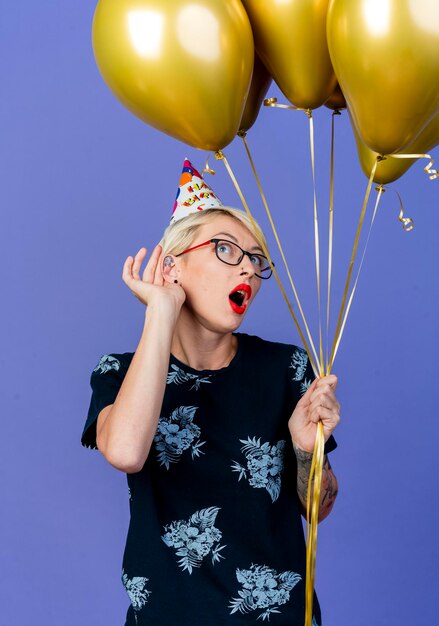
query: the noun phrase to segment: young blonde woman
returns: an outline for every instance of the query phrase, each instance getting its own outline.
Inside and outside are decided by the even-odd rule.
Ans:
[[[306,508],[307,482],[318,420],[323,421],[327,453],[336,448],[332,433],[339,421],[340,408],[335,396],[336,376],[315,379],[304,349],[236,332],[263,283],[271,274],[271,267],[263,252],[264,235],[258,227],[254,228],[244,212],[223,207],[192,165],[186,161],[172,222],[151,255],[141,276],[139,271],[148,251],[143,248],[123,266],[123,280],[146,309],[144,327],[135,353],[104,354],[91,375],[92,399],[82,438],[83,445],[99,449],[110,464],[127,474],[131,517],[122,566],[122,581],[130,599],[125,626],[207,626],[255,624],[259,619],[280,626],[304,625],[305,547],[301,516]],[[319,516],[323,520],[330,512],[337,494],[337,482],[326,455]],[[314,599],[314,625],[322,625],[318,599]]]

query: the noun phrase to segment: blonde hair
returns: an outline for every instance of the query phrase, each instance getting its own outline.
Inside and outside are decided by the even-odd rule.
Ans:
[[[223,215],[230,217],[245,226],[255,238],[262,248],[268,250],[268,245],[264,234],[260,226],[255,221],[255,227],[247,214],[242,211],[232,207],[220,207],[222,208],[208,209],[198,211],[187,216],[168,226],[165,231],[159,244],[162,248],[163,252],[176,255],[182,252],[191,246],[200,227],[205,224],[212,222],[216,216]]]

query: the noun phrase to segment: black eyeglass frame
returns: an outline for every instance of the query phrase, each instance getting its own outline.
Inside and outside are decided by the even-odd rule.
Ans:
[[[265,280],[270,278],[272,274],[273,268],[275,266],[274,262],[269,260],[266,256],[257,253],[245,251],[235,242],[225,239],[214,238],[202,243],[187,249],[180,253],[174,256],[176,257],[180,256],[186,253],[211,243],[215,243],[215,252],[218,259],[222,262],[228,265],[233,266],[237,266],[242,260],[244,256],[248,256],[251,259],[252,256],[258,256],[264,258],[269,263],[269,267],[266,269],[270,271],[270,274],[267,276],[263,276],[255,272],[255,275],[260,278]],[[242,253],[239,259],[236,263],[230,263],[220,258],[218,254],[218,246],[219,242],[224,242],[229,243],[237,247]]]

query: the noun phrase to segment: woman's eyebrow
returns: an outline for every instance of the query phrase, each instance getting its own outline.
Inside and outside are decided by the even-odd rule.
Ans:
[[[215,238],[219,235],[225,235],[229,238],[238,243],[238,241],[236,237],[229,233],[223,232],[221,232],[216,234],[211,238]],[[251,251],[259,250],[262,252],[263,252],[262,248],[258,245],[251,248]]]

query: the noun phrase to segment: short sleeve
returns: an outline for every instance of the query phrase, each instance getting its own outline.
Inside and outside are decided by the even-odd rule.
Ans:
[[[96,438],[96,433],[97,419],[100,412],[104,407],[114,403],[122,383],[126,370],[122,359],[123,355],[115,354],[105,354],[100,358],[99,362],[92,372],[90,382],[92,393],[87,417],[81,438],[81,444],[85,447],[93,449],[97,449]]]
[[[299,398],[305,393],[315,378],[315,375],[307,353],[304,349],[292,346],[289,369],[291,381],[298,389]],[[337,447],[337,443],[332,434],[325,443],[325,454],[333,451]]]

